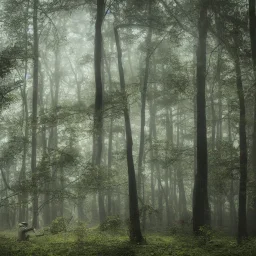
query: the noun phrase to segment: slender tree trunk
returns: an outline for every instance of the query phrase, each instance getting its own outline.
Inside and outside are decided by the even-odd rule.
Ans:
[[[193,164],[194,170],[193,174],[194,178],[192,192],[192,208],[194,204],[194,197],[195,199],[194,192],[195,192],[194,187],[195,180],[197,169],[197,128],[196,130],[197,124],[197,93],[196,74],[196,47],[194,47],[193,62],[195,66],[194,72],[193,75],[193,83],[194,91],[193,104],[194,128],[193,144],[194,156],[194,166]]]
[[[38,203],[37,180],[37,169],[36,171],[37,163],[36,164],[37,156],[37,113],[38,91],[39,68],[39,49],[38,26],[38,12],[39,0],[34,0],[33,11],[33,38],[34,42],[33,49],[33,59],[34,63],[33,68],[33,86],[32,109],[32,148],[31,165],[32,175],[33,193],[32,197],[33,213],[33,218],[32,223],[33,227],[37,228],[39,226],[38,217]]]
[[[131,126],[129,113],[128,108],[127,96],[126,94],[124,74],[122,63],[122,53],[118,31],[118,27],[115,27],[114,30],[115,37],[118,56],[118,66],[119,70],[120,82],[121,91],[123,95],[124,107],[124,117],[125,121],[126,139],[127,160],[128,172],[129,199],[130,223],[130,241],[133,242],[139,243],[143,241],[143,238],[141,233],[139,216],[138,199],[136,181],[134,163],[133,159],[132,146],[133,146]]]
[[[240,116],[239,121],[239,139],[240,161],[240,173],[239,196],[238,220],[238,242],[240,242],[247,237],[247,215],[246,211],[247,191],[247,150],[246,127],[246,118],[245,103],[243,87],[242,80],[240,62],[239,54],[238,49],[239,51],[239,46],[237,36],[239,31],[236,27],[233,32],[234,36],[234,40],[236,52],[235,55],[235,64],[236,80],[237,90],[239,101]]]
[[[173,221],[173,217],[172,206],[170,198],[170,193],[169,179],[171,171],[171,167],[167,166],[166,165],[165,176],[165,185],[166,203],[166,211],[167,225],[170,227]],[[167,147],[166,152],[168,158],[168,153],[170,149],[173,145],[172,138],[172,123],[171,125],[170,120],[169,111],[167,107],[166,109],[166,131]],[[170,183],[171,185],[171,181],[170,179]]]
[[[222,83],[221,78],[222,58],[222,50],[219,46],[218,51],[216,77],[218,88],[218,113],[217,132],[217,139],[216,146],[218,154],[221,160],[222,152],[221,154],[222,148],[221,146],[223,137],[222,122]],[[217,204],[218,213],[217,218],[217,224],[220,229],[223,225],[223,195],[221,191],[219,191],[219,194],[217,198],[218,203]],[[216,21],[218,33],[220,37],[221,36],[221,32],[219,23],[220,22]]]
[[[43,204],[44,204],[43,209],[43,220],[44,226],[48,226],[51,222],[51,218],[50,199],[50,183],[51,179],[50,170],[47,165],[47,161],[49,160],[47,154],[47,143],[46,132],[46,128],[45,124],[42,124],[41,141],[42,139],[42,158],[41,163],[42,161],[42,166],[46,166],[45,167],[42,172],[42,174],[44,178],[44,183],[43,187],[44,191]],[[43,73],[41,67],[41,62],[40,65],[40,69],[39,67],[40,75],[40,79],[39,98],[40,112],[40,116],[44,116],[45,115],[44,102],[44,78]]]
[[[179,193],[179,215],[180,219],[186,221],[188,220],[187,203],[186,196],[183,179],[183,173],[181,164],[179,161],[178,165],[177,174],[177,178]],[[180,127],[180,109],[178,109],[178,113],[177,132],[177,148],[180,149],[181,149],[183,145],[183,140],[179,138],[181,137],[182,139],[182,131]]]
[[[28,18],[29,4],[29,0],[27,3],[26,13],[27,17],[26,17],[24,29],[25,41],[25,67],[24,80],[24,84],[23,89],[21,89],[23,104],[23,119],[25,124],[24,131],[25,129],[24,140],[23,149],[22,164],[20,176],[19,178],[22,184],[26,179],[26,171],[28,144],[28,130],[28,111],[27,90],[27,82],[28,60],[28,36],[27,32],[28,26]],[[28,199],[28,193],[26,192],[22,192],[20,198],[19,220],[19,222],[26,220],[27,203]]]
[[[148,30],[148,34],[146,40],[146,45],[147,49],[146,58],[145,65],[146,63],[145,70],[143,84],[143,86],[141,90],[141,116],[140,137],[139,156],[138,161],[138,195],[141,196],[142,178],[142,165],[144,152],[145,136],[145,117],[146,103],[146,99],[148,84],[149,73],[150,65],[151,48],[152,32],[152,27],[150,26]],[[148,16],[150,19],[152,5],[151,0],[149,0],[148,6]]]
[[[212,134],[211,143],[212,145],[211,144],[212,153],[215,149],[216,135],[216,115],[215,111],[214,98],[214,94],[213,89],[212,87],[211,98],[211,106],[212,122]]]
[[[250,33],[251,47],[252,57],[254,76],[255,81],[254,82],[254,120],[252,141],[252,168],[254,176],[254,180],[256,180],[256,127],[256,4],[255,0],[248,0],[249,2],[249,23]],[[249,222],[250,223],[249,230],[250,230],[252,235],[256,236],[256,196],[252,196],[252,206],[250,210],[249,211],[248,217],[250,217]]]
[[[236,214],[236,210],[234,200],[234,187],[233,162],[231,166],[232,168],[231,173],[230,177],[231,177],[230,191],[229,196],[229,207],[230,225],[230,231],[231,235],[233,235],[235,234],[236,226],[236,218],[237,220]],[[228,137],[230,146],[233,144],[232,137],[231,138],[232,133],[231,122],[231,118],[230,114],[231,110],[229,106],[230,104],[228,106]],[[232,149],[230,153],[230,158],[233,159],[233,156]]]
[[[52,147],[54,162],[56,161],[57,152],[58,146],[58,127],[57,110],[59,98],[60,76],[60,47],[61,46],[57,45],[55,51],[55,57],[54,84],[54,88],[52,88],[52,106],[54,110],[54,114],[55,118],[54,124],[52,128],[52,144],[51,142]],[[60,189],[60,186],[58,182],[58,170],[59,172],[57,165],[54,165],[52,169],[52,190],[53,192]],[[58,215],[58,211],[61,207],[61,201],[58,199],[53,201],[51,210],[52,216],[52,220],[54,220]]]
[[[103,141],[103,94],[104,88],[103,90],[102,73],[102,52],[103,48],[102,43],[102,27],[104,16],[105,8],[105,4],[104,0],[97,0],[97,11],[95,27],[95,38],[94,59],[95,81],[96,89],[95,102],[94,125],[94,145],[95,149],[93,150],[95,154],[95,160],[94,164],[100,173],[101,171],[100,169],[102,157]],[[104,197],[102,189],[100,187],[98,194],[98,200],[99,212],[100,224],[105,220],[106,216],[104,202]]]
[[[113,141],[113,113],[111,110],[110,125],[109,131],[108,150],[108,178],[110,181],[111,176],[112,160]],[[112,79],[111,70],[111,66],[106,57],[106,53],[105,55],[105,62],[106,70],[108,75],[109,85],[109,93],[112,94]],[[112,192],[110,188],[109,188],[107,192],[107,209],[108,215],[111,215],[112,213]]]
[[[208,198],[208,166],[207,145],[206,122],[206,104],[205,97],[206,75],[206,44],[208,25],[207,8],[208,10],[208,0],[200,0],[200,14],[198,22],[198,27],[199,35],[197,53],[197,171],[195,179],[194,191],[193,220],[193,232],[198,235],[200,227],[206,225],[210,225],[210,212]]]
[[[248,0],[249,2],[249,17],[250,35],[251,44],[252,56],[254,72],[256,72],[256,5],[255,0]]]
[[[153,209],[155,209],[155,167],[154,158],[153,139],[153,126],[155,122],[154,117],[155,119],[155,116],[153,104],[153,97],[150,97],[149,102],[150,121],[149,134],[150,152],[150,159],[151,157],[150,166],[150,180],[151,198],[151,204]],[[155,219],[153,214],[151,214],[150,218],[151,226],[154,226],[155,224]]]

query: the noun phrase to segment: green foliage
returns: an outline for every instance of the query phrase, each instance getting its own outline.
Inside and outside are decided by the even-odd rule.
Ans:
[[[200,243],[204,245],[208,242],[209,242],[213,239],[214,235],[214,231],[208,226],[202,226],[201,228],[200,226],[199,233],[200,231],[199,242]]]
[[[77,238],[77,242],[80,243],[85,239],[87,230],[86,223],[79,221],[78,220],[77,225],[74,230],[74,234],[75,234]]]
[[[119,216],[108,216],[104,222],[100,225],[100,230],[103,231],[115,231],[121,228],[122,222]]]
[[[219,237],[212,237],[208,243],[199,245],[198,238],[189,235],[181,236],[166,236],[158,234],[146,234],[147,244],[140,245],[130,244],[128,235],[122,235],[113,233],[101,232],[95,229],[85,229],[84,223],[77,233],[82,232],[87,235],[79,238],[79,244],[76,233],[70,232],[65,234],[47,235],[40,237],[32,236],[29,242],[16,242],[16,233],[0,233],[0,246],[1,256],[35,256],[33,255],[41,256],[45,255],[52,256],[66,256],[81,255],[100,256],[98,255],[111,256],[119,255],[128,256],[165,256],[169,255],[178,256],[197,256],[201,255],[208,256],[254,256],[256,249],[256,239],[249,240],[240,245],[237,244],[235,240],[225,236]]]
[[[13,68],[15,67],[18,56],[21,54],[21,48],[17,45],[13,46],[9,46],[2,51],[0,53],[0,61],[1,65],[0,72],[0,77],[3,78],[9,73],[10,73]]]
[[[52,221],[50,228],[50,232],[53,234],[57,234],[61,232],[66,232],[67,230],[67,226],[66,219],[62,217],[57,217],[56,219]]]
[[[8,166],[22,151],[23,147],[23,143],[25,143],[25,141],[23,137],[15,136],[10,137],[8,141],[4,144],[2,146],[0,154],[0,162],[2,166]]]

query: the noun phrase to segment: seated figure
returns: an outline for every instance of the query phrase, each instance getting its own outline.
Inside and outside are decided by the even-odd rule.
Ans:
[[[23,222],[19,223],[18,237],[18,241],[28,241],[29,239],[29,235],[27,233],[30,231],[34,231],[34,228],[32,228],[34,227],[28,228],[28,223],[26,222]]]

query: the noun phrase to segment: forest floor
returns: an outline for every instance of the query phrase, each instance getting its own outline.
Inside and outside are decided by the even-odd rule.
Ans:
[[[0,255],[3,256],[58,256],[66,256],[64,255],[73,256],[85,255],[92,256],[132,256],[136,255],[141,256],[163,256],[167,255],[180,256],[211,256],[215,255],[228,256],[256,256],[256,239],[250,239],[243,244],[238,246],[234,238],[221,235],[214,235],[210,237],[196,238],[191,235],[184,235],[180,234],[172,235],[153,233],[145,235],[146,242],[142,245],[132,244],[129,243],[127,232],[123,231],[113,232],[101,232],[95,229],[87,229],[86,232],[74,232],[76,231],[62,233],[55,235],[45,233],[44,236],[37,237],[32,234],[30,240],[26,242],[17,242],[16,237],[17,233],[11,232],[0,232]]]

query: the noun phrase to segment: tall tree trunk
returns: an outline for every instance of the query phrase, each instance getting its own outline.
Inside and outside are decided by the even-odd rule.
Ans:
[[[171,167],[169,167],[169,163],[166,167],[165,174],[165,190],[166,206],[166,210],[167,226],[171,226],[172,221],[173,223],[173,218],[172,207],[170,197],[170,193],[169,179],[171,171]],[[172,124],[170,123],[170,119],[168,107],[166,107],[166,142],[167,140],[166,147],[166,155],[168,160],[168,156],[170,148],[173,146],[172,143]]]
[[[236,210],[234,200],[234,182],[233,167],[233,163],[231,164],[232,168],[230,177],[231,177],[230,191],[229,196],[229,207],[230,225],[230,231],[231,235],[233,235],[235,234],[237,218],[236,215]],[[233,145],[232,137],[231,118],[231,113],[230,103],[228,103],[228,137],[230,146]],[[232,149],[230,153],[230,158],[233,159],[233,156]]]
[[[147,50],[146,57],[145,66],[145,70],[142,89],[141,90],[141,115],[140,136],[139,154],[138,161],[138,183],[137,181],[138,187],[138,194],[141,198],[142,177],[142,165],[144,152],[145,136],[145,115],[146,103],[146,99],[148,84],[149,73],[150,65],[151,48],[152,32],[152,28],[151,25],[148,29],[148,32],[146,40],[146,46]],[[149,0],[148,7],[148,16],[150,20],[150,18],[152,5],[151,0]]]
[[[216,148],[216,115],[215,111],[214,94],[214,85],[211,89],[211,94],[210,98],[211,104],[211,109],[212,127],[211,145],[211,149],[212,153],[214,153]],[[212,219],[212,225],[216,225],[218,216],[218,210],[217,212],[218,206],[218,200],[216,200],[217,195],[213,195],[214,200],[213,201],[213,205],[214,209]]]
[[[42,124],[41,140],[42,142],[42,158],[41,163],[42,161],[42,166],[46,166],[43,170],[44,184],[44,194],[43,205],[44,203],[43,210],[43,220],[44,226],[48,226],[51,222],[51,218],[50,199],[50,183],[51,179],[50,174],[50,169],[48,168],[47,161],[49,160],[47,154],[47,146],[46,129],[46,125]],[[40,65],[40,69],[39,67],[40,75],[40,79],[39,98],[40,112],[40,116],[44,116],[45,115],[44,102],[44,78],[43,73],[41,67],[41,62]]]
[[[249,23],[250,33],[251,47],[252,57],[254,76],[254,119],[252,143],[252,168],[254,176],[254,181],[256,181],[256,128],[256,4],[255,0],[249,0]],[[255,237],[256,233],[256,196],[253,196],[252,201],[252,206],[250,210],[249,209],[248,217],[250,217],[249,221],[250,225],[249,230]],[[255,195],[255,190],[254,193]]]
[[[177,178],[179,193],[179,218],[186,221],[188,220],[187,203],[184,185],[183,178],[183,173],[182,169],[181,162],[178,162],[177,167]],[[183,140],[179,138],[182,138],[182,131],[180,125],[180,109],[178,105],[177,118],[177,147],[179,151],[182,148],[183,144]]]
[[[38,203],[37,180],[37,169],[36,171],[37,163],[36,164],[37,156],[37,151],[36,153],[37,147],[37,113],[38,91],[39,68],[39,48],[38,25],[38,12],[39,0],[34,0],[33,11],[33,39],[34,43],[33,48],[33,59],[34,63],[33,68],[33,86],[32,109],[32,146],[31,167],[32,175],[33,193],[32,197],[33,213],[33,218],[32,223],[33,227],[37,228],[39,226],[38,215]]]
[[[97,11],[95,27],[95,39],[94,58],[95,80],[96,91],[95,100],[94,126],[94,141],[93,145],[95,147],[93,151],[95,154],[95,160],[94,164],[100,173],[101,160],[102,160],[103,136],[103,93],[102,70],[102,26],[104,17],[105,9],[105,4],[104,0],[97,0]],[[106,216],[104,202],[104,197],[103,192],[100,187],[98,194],[98,200],[99,212],[100,224],[105,220]]]
[[[153,104],[153,96],[151,96],[149,100],[149,104],[150,120],[149,134],[150,152],[150,159],[151,157],[150,166],[150,180],[151,198],[151,204],[153,209],[155,209],[155,166],[154,159],[153,140],[153,126],[155,122],[154,118],[155,118],[154,108]],[[154,226],[155,224],[155,219],[153,214],[151,214],[150,218],[151,226]],[[152,95],[152,92],[151,93]]]
[[[128,101],[126,93],[125,84],[124,74],[122,62],[122,53],[118,31],[118,27],[115,27],[114,30],[115,37],[118,56],[118,66],[119,70],[120,82],[121,92],[123,96],[124,105],[123,107],[125,123],[126,137],[127,162],[128,170],[128,176],[129,196],[129,200],[130,222],[130,241],[133,242],[139,243],[143,241],[143,239],[140,227],[139,211],[138,204],[138,199],[136,181],[134,164],[133,157],[132,147],[133,147],[132,135],[130,119],[128,107]]]
[[[194,46],[193,62],[195,69],[194,67],[193,78],[194,95],[193,100],[193,110],[194,122],[193,147],[194,154],[193,161],[194,159],[193,172],[194,170],[193,174],[194,178],[192,192],[191,190],[192,200],[192,208],[194,204],[194,198],[195,198],[194,194],[195,190],[193,189],[196,175],[197,167],[197,128],[196,130],[197,122],[197,93],[196,74],[196,46]]]
[[[208,198],[208,165],[207,142],[206,119],[206,102],[205,97],[206,75],[206,44],[208,25],[207,8],[208,10],[208,0],[200,0],[200,14],[198,22],[198,29],[199,35],[197,53],[197,171],[195,179],[194,191],[193,218],[193,232],[198,235],[200,227],[206,225],[210,225],[210,212]]]
[[[109,133],[108,148],[108,178],[110,181],[111,176],[112,160],[113,142],[113,112],[111,112],[110,123]],[[105,62],[106,70],[108,75],[109,87],[109,92],[112,96],[112,82],[111,67],[110,62],[108,62],[106,55],[105,53]],[[107,195],[107,211],[108,215],[111,215],[112,211],[112,193],[111,188],[108,188]]]
[[[55,51],[55,57],[54,84],[54,88],[52,88],[52,105],[54,112],[55,119],[54,124],[52,128],[52,144],[51,142],[53,153],[53,161],[56,162],[57,151],[58,147],[58,127],[57,110],[59,98],[60,76],[60,47],[61,46],[57,45]],[[53,192],[60,189],[60,186],[58,182],[58,170],[59,172],[57,165],[53,165],[52,172],[52,190]],[[61,207],[60,206],[61,202],[58,198],[58,202],[57,200],[53,200],[52,203],[51,214],[52,212],[52,220],[54,220],[58,215],[58,211]]]
[[[234,28],[234,33],[233,31],[234,39],[234,44],[236,51],[234,56],[235,60],[236,83],[239,102],[240,115],[239,120],[239,139],[240,161],[240,173],[239,196],[238,220],[238,242],[240,242],[247,237],[247,215],[246,211],[247,191],[247,151],[246,128],[246,118],[245,103],[243,87],[242,80],[240,63],[239,50],[238,38],[237,37],[239,32],[238,28]]]
[[[28,60],[28,32],[27,34],[28,26],[28,18],[29,4],[29,0],[27,3],[26,13],[26,17],[24,29],[25,41],[25,65],[24,80],[24,84],[23,89],[21,89],[23,104],[23,122],[25,123],[24,132],[24,142],[23,149],[22,164],[21,171],[19,179],[21,183],[25,182],[26,178],[26,171],[28,144],[28,139],[29,141],[28,134],[29,131],[28,126],[28,111],[27,90],[27,82]],[[28,193],[26,192],[22,192],[20,196],[20,200],[19,217],[19,222],[26,220],[26,213],[28,206],[27,208]]]
[[[256,77],[256,4],[255,0],[249,0],[249,20],[250,32],[251,48],[252,54],[253,66],[255,74]]]

